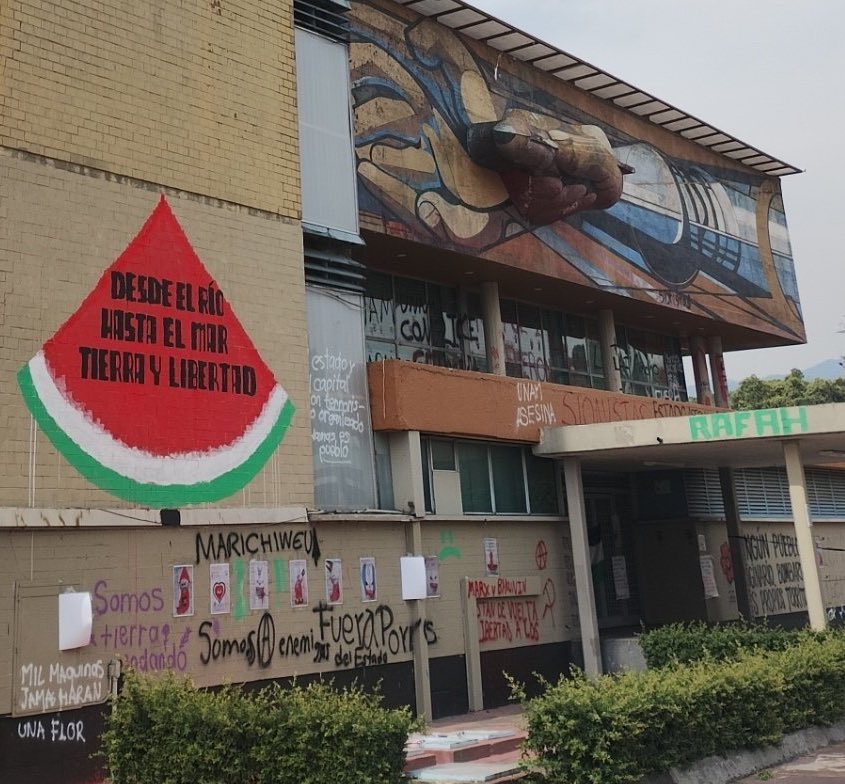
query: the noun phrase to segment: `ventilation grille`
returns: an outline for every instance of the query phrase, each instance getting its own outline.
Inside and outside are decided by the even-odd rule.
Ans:
[[[346,251],[311,248],[305,248],[305,279],[308,284],[328,287],[356,293],[364,293],[364,266],[351,258]]]
[[[349,9],[349,5],[346,1],[330,0],[294,0],[294,21],[296,26],[319,34],[337,41],[347,42],[349,38],[349,23],[345,14]]]

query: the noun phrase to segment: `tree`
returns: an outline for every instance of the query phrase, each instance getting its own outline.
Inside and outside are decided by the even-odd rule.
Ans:
[[[764,380],[754,375],[743,380],[731,396],[731,404],[734,409],[754,409],[801,405],[811,405],[838,402],[845,402],[845,378],[827,379],[815,379],[808,381],[800,370],[794,368],[784,379]]]

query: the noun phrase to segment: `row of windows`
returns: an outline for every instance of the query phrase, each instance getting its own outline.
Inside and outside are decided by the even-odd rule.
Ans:
[[[480,298],[477,292],[368,271],[364,304],[367,361],[397,358],[427,364],[481,371],[489,370]],[[507,376],[602,389],[607,388],[597,322],[592,319],[503,298],[500,303]],[[678,339],[619,326],[614,360],[621,373],[625,393],[686,401],[686,390]]]
[[[481,513],[496,514],[559,514],[555,477],[555,461],[534,457],[529,447],[431,438],[421,438],[426,511],[438,514],[438,494],[435,489],[439,472],[457,473],[459,480],[461,512],[465,514]],[[441,512],[444,499],[440,496]]]

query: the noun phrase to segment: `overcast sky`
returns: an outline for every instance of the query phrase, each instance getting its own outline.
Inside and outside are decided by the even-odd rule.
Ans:
[[[843,186],[845,159],[841,135],[845,126],[845,2],[839,0],[581,0],[468,0],[471,4],[610,73],[769,154],[805,171],[782,179],[783,194],[808,337],[808,345],[727,354],[727,373],[730,378],[788,372],[791,367],[806,368],[826,359],[845,355],[845,336],[837,331],[845,326],[845,266],[839,236],[845,229]]]

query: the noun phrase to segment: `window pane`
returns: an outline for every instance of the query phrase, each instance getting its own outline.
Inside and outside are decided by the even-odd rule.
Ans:
[[[526,505],[524,479],[522,461],[522,449],[517,447],[493,446],[490,450],[497,513],[523,513],[527,511]]]
[[[431,440],[431,445],[432,467],[436,470],[455,470],[455,466],[454,443],[450,441],[436,440]]]
[[[544,325],[547,333],[548,347],[547,359],[552,373],[552,380],[557,381],[560,375],[554,371],[568,371],[563,314],[552,311],[543,311]]]
[[[487,447],[481,444],[459,443],[457,447],[457,451],[463,507],[463,512],[492,512],[492,505],[487,456]]]
[[[395,347],[394,343],[367,339],[366,344],[367,362],[380,361],[384,359],[392,359],[396,357]]]
[[[423,479],[425,506],[426,512],[433,513],[434,509],[432,495],[429,456],[429,439],[424,437],[420,439],[421,443],[421,451]]]
[[[557,492],[555,485],[555,464],[553,460],[536,457],[528,450],[526,454],[526,467],[527,471],[530,511],[534,514],[558,514]]]
[[[376,272],[368,271],[366,279],[366,289],[363,302],[364,308],[365,336],[392,340],[395,336],[393,308],[392,283],[390,276]]]
[[[519,344],[519,326],[517,318],[516,303],[509,300],[502,300],[500,306],[503,329],[503,336],[505,356],[506,372],[508,376],[521,377],[522,373],[522,367]]]
[[[420,281],[398,278],[395,282],[396,294],[396,322],[397,340],[401,343],[428,348],[430,341],[430,330],[429,311],[426,296],[426,284]]]
[[[548,368],[546,363],[547,347],[548,340],[540,319],[540,309],[520,303],[518,307],[519,325],[519,345],[521,357],[522,377],[540,381],[548,380]]]
[[[570,384],[578,386],[590,386],[586,336],[586,329],[583,318],[569,315],[566,318],[566,335],[569,358]]]

